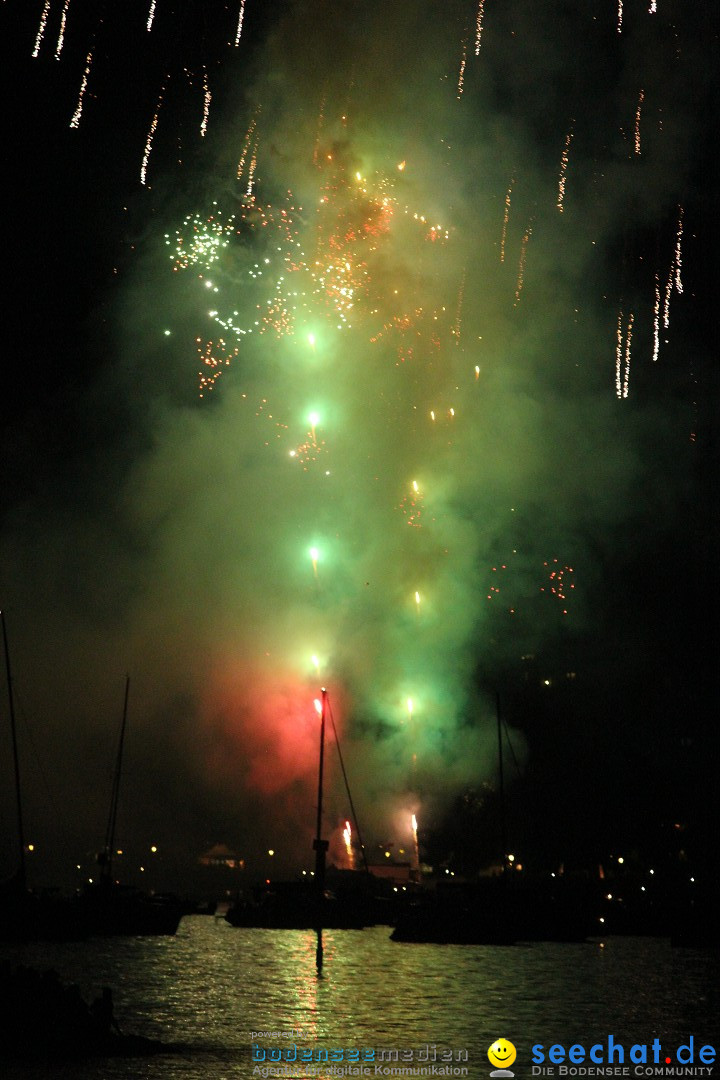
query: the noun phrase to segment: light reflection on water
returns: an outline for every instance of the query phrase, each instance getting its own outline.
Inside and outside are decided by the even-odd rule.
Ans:
[[[510,1038],[518,1048],[517,1077],[528,1076],[532,1044],[604,1042],[610,1033],[626,1046],[659,1037],[663,1046],[675,1046],[692,1034],[701,1042],[718,1042],[718,958],[702,951],[673,949],[663,940],[610,938],[605,945],[539,944],[512,947],[415,945],[390,943],[388,928],[326,932],[324,977],[315,976],[315,937],[311,932],[240,929],[212,917],[185,917],[175,938],[136,938],[4,948],[1,955],[40,968],[54,967],[65,981],[78,983],[88,1001],[104,984],[113,988],[117,1016],[123,1030],[173,1043],[173,1053],[147,1059],[99,1061],[53,1069],[51,1074],[63,1080],[226,1080],[253,1076],[250,1031],[301,1029],[298,1045],[348,1048],[363,1047],[417,1049],[429,1044],[469,1052],[469,1076],[488,1076],[487,1046],[499,1036]],[[7,1080],[34,1080],[33,1070],[6,1071]],[[279,1045],[278,1040],[260,1040],[266,1046]]]

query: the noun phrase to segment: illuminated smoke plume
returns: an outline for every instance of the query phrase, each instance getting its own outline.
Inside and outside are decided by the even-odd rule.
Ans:
[[[483,32],[484,5],[416,3],[350,5],[303,0],[255,30],[260,5],[218,6],[219,34],[228,48],[213,71],[210,125],[209,59],[202,60],[202,101],[192,100],[190,164],[176,169],[182,104],[170,63],[145,93],[137,129],[122,146],[148,214],[116,298],[115,327],[121,355],[112,378],[132,402],[138,437],[120,470],[102,448],[84,467],[98,470],[93,502],[79,484],[73,514],[53,503],[28,508],[2,538],[6,562],[36,595],[27,599],[52,636],[64,620],[45,606],[79,551],[88,553],[68,606],[65,665],[86,671],[93,704],[112,666],[141,670],[137,742],[144,753],[138,803],[161,804],[196,833],[204,813],[250,849],[284,850],[288,864],[308,853],[319,733],[313,699],[327,686],[359,810],[377,837],[409,826],[418,863],[417,825],[461,789],[496,777],[495,669],[593,625],[601,593],[595,545],[625,522],[632,493],[642,491],[654,436],[632,410],[651,380],[641,366],[642,341],[658,356],[660,319],[668,330],[670,292],[682,292],[681,269],[689,276],[692,203],[683,200],[689,134],[662,135],[644,105],[642,156],[639,131],[642,100],[680,109],[681,66],[665,88],[655,76],[669,46],[655,38],[645,62],[637,15],[609,8],[602,26],[582,16],[537,29],[537,5],[520,3],[512,17],[496,4]],[[659,276],[627,282],[633,229],[666,221],[669,207],[677,227],[663,308]],[[350,812],[329,750],[328,827],[351,862]],[[609,44],[645,69],[599,94],[595,55]],[[152,2],[143,13],[154,49],[173,11]],[[90,69],[101,65],[99,51],[88,56],[72,127],[79,125]],[[615,118],[635,111],[635,140],[631,152]],[[572,199],[564,197],[572,141]],[[474,50],[466,26],[475,13]],[[629,397],[633,337],[637,355]]]

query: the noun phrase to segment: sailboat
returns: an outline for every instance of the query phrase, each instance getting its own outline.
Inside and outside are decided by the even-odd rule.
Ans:
[[[18,848],[18,864],[16,873],[7,881],[0,884],[0,939],[20,941],[35,940],[77,940],[85,936],[84,928],[72,901],[54,893],[35,892],[28,888],[26,868],[26,853],[20,768],[13,686],[8,639],[4,611],[0,610],[6,675],[13,762]]]
[[[578,880],[547,874],[540,876],[526,875],[507,852],[507,838],[503,751],[503,722],[498,694],[496,704],[501,865],[498,873],[463,881],[438,883],[433,891],[417,898],[416,902],[398,918],[390,939],[397,942],[448,944],[483,944],[508,945],[528,941],[584,941],[601,930],[598,897],[595,890],[583,879]]]
[[[326,884],[326,859],[329,843],[322,835],[324,780],[325,732],[328,703],[327,690],[323,687],[319,711],[320,715],[320,734],[316,826],[313,848],[315,855],[315,874],[308,880],[288,882],[268,882],[256,890],[252,899],[238,899],[228,910],[224,918],[233,926],[278,929],[315,930],[318,935],[318,971],[322,966],[322,929],[361,929],[373,922],[367,906],[360,897],[341,900],[328,891]]]
[[[88,886],[78,898],[78,907],[88,936],[153,935],[174,935],[186,909],[178,898],[165,894],[148,893],[122,884],[114,877],[113,867],[116,827],[122,772],[123,754],[127,724],[130,679],[126,677],[122,720],[113,780],[109,814],[104,847],[98,858],[100,869],[99,880]]]

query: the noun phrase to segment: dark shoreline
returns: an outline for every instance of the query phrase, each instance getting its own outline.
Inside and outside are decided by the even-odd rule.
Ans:
[[[77,985],[63,983],[55,969],[40,970],[33,967],[3,963],[0,967],[0,991],[8,1004],[0,1015],[0,1061],[57,1064],[68,1061],[107,1057],[141,1057],[174,1052],[177,1048],[158,1040],[121,1031],[113,1013],[112,993],[107,986],[91,1004],[83,998]]]

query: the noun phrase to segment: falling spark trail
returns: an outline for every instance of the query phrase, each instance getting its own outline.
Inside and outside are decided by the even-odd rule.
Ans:
[[[212,96],[208,84],[207,71],[204,71],[203,76],[203,89],[204,93],[203,110],[203,115],[200,129],[200,133],[202,137],[206,136],[211,100],[212,102]]]
[[[241,156],[238,163],[236,175],[238,179],[241,179],[244,168],[246,157],[252,141],[252,136],[257,125],[257,116],[261,110],[259,106],[244,138]]]
[[[245,0],[241,0],[239,12],[238,23],[236,31],[236,35],[234,45],[238,48],[241,37],[243,25],[245,8]]]
[[[625,336],[625,345],[623,351],[623,313],[622,308],[619,313],[616,334],[616,394],[619,399],[628,398],[632,335],[634,319],[634,314],[630,313]],[[623,369],[623,352],[624,354],[624,372]]]
[[[682,260],[682,244],[684,207],[678,206],[678,220],[676,232],[676,239],[666,285],[663,309],[663,325],[665,329],[669,329],[669,318],[670,302],[673,286],[679,295],[683,293],[683,285],[681,276]]]
[[[251,196],[253,191],[254,181],[257,162],[257,155],[259,143],[259,136],[255,141],[249,167],[248,178],[248,183],[246,191],[246,196]]]
[[[650,7],[649,5],[648,12],[651,14],[657,14],[657,4],[656,0],[651,0]]]
[[[84,97],[87,86],[93,58],[92,51],[87,54],[85,70],[84,71],[75,112],[72,117],[69,126],[74,129],[78,129],[82,114],[84,101]]]
[[[631,352],[632,334],[634,318],[634,314],[631,312],[629,319],[627,331],[625,351],[625,366],[623,388],[623,397],[627,399],[628,393],[630,366]]]
[[[146,26],[147,31],[150,32],[151,31],[155,14],[157,0],[151,0]]]
[[[617,29],[617,33],[620,34],[622,33],[623,14],[623,0],[618,0],[618,8]]]
[[[466,266],[463,270],[462,277],[459,289],[456,312],[455,323],[451,331],[456,340],[456,344],[459,344],[460,338],[462,319],[462,314],[466,276]]]
[[[464,87],[465,70],[467,58],[467,40],[464,40],[462,47],[462,55],[459,72],[457,88],[457,98],[460,99],[463,93]]]
[[[516,285],[514,306],[517,306],[524,284],[524,278],[529,240],[532,234],[532,226],[528,226],[523,237]]]
[[[515,180],[513,177],[505,197],[505,203],[502,232],[501,243],[500,261],[505,262],[505,248],[511,201],[511,195]]]
[[[45,2],[40,20],[32,54],[32,58],[37,58],[39,54],[40,48],[44,37],[51,3],[51,0],[45,0]]]
[[[669,329],[669,315],[670,301],[673,285],[675,273],[675,262],[673,257],[669,270],[668,279],[666,284],[663,311],[663,325],[665,329]]]
[[[653,362],[657,361],[659,355],[660,337],[660,307],[661,299],[659,279],[659,275],[656,271],[655,278],[655,296],[653,316],[653,332],[654,336],[653,353]]]
[[[147,168],[154,137],[158,123],[160,109],[163,101],[164,84],[160,92],[155,112],[151,122],[146,141],[140,172],[140,179],[142,184],[146,186],[147,178]]]
[[[684,210],[682,206],[678,206],[679,213],[676,237],[676,241],[674,261],[675,265],[675,278],[674,285],[678,294],[683,294],[683,286],[681,278],[681,269],[682,265],[681,250],[683,231],[683,220]]]
[[[558,192],[557,207],[560,212],[564,212],[563,206],[565,193],[566,179],[566,174],[569,156],[569,150],[573,135],[572,127],[566,137],[565,144],[562,155],[558,186]]]
[[[70,4],[70,0],[64,0],[64,3],[61,15],[60,25],[57,43],[55,53],[55,59],[59,60],[64,44],[68,10]]]
[[[635,141],[634,145],[636,154],[641,155],[641,147],[640,126],[641,112],[644,99],[644,91],[642,88],[639,93],[639,98],[636,112],[635,123]]]
[[[475,55],[479,55],[481,44],[481,39],[483,27],[484,5],[484,0],[479,0],[476,24]]]

